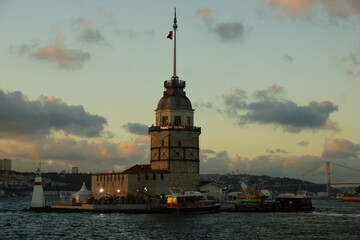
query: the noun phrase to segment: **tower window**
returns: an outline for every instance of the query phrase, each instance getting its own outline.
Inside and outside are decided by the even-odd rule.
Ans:
[[[162,146],[164,146],[164,140],[162,140]]]
[[[187,120],[187,125],[190,126],[191,124],[191,119],[188,115]]]
[[[168,120],[168,116],[163,116],[162,119],[162,124],[163,126],[167,126],[169,124]]]
[[[153,174],[153,180],[156,180],[156,174]]]
[[[181,141],[178,141],[178,145],[180,148],[181,145]]]
[[[176,126],[180,126],[181,124],[181,116],[175,116],[174,126],[175,125]]]
[[[162,172],[161,174],[161,180],[165,179],[164,178],[164,174]]]

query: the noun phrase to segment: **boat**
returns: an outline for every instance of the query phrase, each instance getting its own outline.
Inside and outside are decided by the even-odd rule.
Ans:
[[[337,193],[336,195],[336,199],[338,199],[342,200],[344,196],[344,194],[342,193]]]
[[[315,209],[312,205],[312,198],[313,197],[309,196],[306,192],[302,194],[294,193],[283,193],[278,195],[275,201],[279,202],[280,206],[279,211],[312,211]]]
[[[343,201],[349,201],[360,202],[360,193],[354,193],[352,194],[345,194],[342,198]]]
[[[258,188],[253,189],[243,188],[245,189],[240,189],[238,193],[237,192],[236,203],[236,209],[237,211],[246,212],[269,211],[273,211],[277,210],[280,206],[279,207],[279,202],[275,201],[274,200],[271,194],[268,190],[264,189],[256,189]]]
[[[242,188],[235,192],[236,199],[235,197],[235,210],[242,212],[256,212],[271,211],[275,211],[278,207],[278,202],[274,201],[273,195],[271,194],[269,190],[256,188],[249,188],[246,183],[242,182],[240,187]],[[234,194],[230,194],[233,196]]]
[[[184,191],[181,189],[175,188],[171,188],[173,189],[169,189],[171,194],[166,196],[166,208],[167,212],[172,213],[209,213],[218,212],[221,205],[217,203],[213,200],[209,200],[205,199],[205,197],[203,193],[196,191]]]

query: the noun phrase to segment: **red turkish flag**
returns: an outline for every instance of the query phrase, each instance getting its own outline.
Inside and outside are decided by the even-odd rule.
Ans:
[[[172,40],[172,36],[173,32],[171,30],[167,36],[167,39],[168,37],[171,41]]]

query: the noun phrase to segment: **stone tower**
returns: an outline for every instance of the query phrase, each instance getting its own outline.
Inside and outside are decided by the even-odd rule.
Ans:
[[[180,187],[186,190],[195,190],[199,183],[199,136],[201,133],[201,128],[194,126],[194,110],[190,101],[187,97],[184,90],[185,86],[185,81],[180,80],[176,73],[176,40],[177,20],[175,11],[173,30],[168,36],[174,43],[173,75],[170,80],[163,81],[165,90],[162,98],[159,100],[156,111],[156,125],[149,128],[149,133],[151,137],[151,169],[155,171],[159,170],[168,172],[169,187]]]

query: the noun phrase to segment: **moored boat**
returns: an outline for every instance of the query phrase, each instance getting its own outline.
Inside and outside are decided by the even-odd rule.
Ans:
[[[166,210],[171,213],[211,213],[219,211],[220,205],[213,200],[207,200],[204,195],[200,192],[196,191],[183,191],[180,189],[170,189],[171,194],[166,196]]]
[[[306,193],[302,194],[292,193],[282,193],[277,196],[276,201],[279,202],[280,206],[279,210],[282,211],[313,211],[314,207],[312,205],[312,197],[308,195],[306,195]]]
[[[242,189],[237,193],[236,204],[236,210],[244,212],[268,211],[274,211],[278,209],[279,207],[279,203],[273,199],[273,198],[269,191],[264,189],[261,190],[256,188],[254,189],[250,189],[244,188],[246,189]]]

